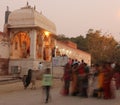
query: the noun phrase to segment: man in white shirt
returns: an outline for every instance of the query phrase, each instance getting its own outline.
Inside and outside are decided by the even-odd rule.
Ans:
[[[40,70],[43,70],[43,64],[40,62],[38,66],[39,71]]]

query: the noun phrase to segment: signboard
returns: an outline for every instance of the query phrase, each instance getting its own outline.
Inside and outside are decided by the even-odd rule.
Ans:
[[[53,67],[60,66],[64,66],[68,61],[68,57],[66,56],[56,56],[58,57],[53,57],[52,59],[52,63]]]

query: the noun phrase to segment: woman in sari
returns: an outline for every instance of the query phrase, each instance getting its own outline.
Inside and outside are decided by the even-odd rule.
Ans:
[[[112,77],[112,69],[110,65],[110,63],[105,63],[103,70],[104,76],[103,86],[104,94],[104,99],[111,99],[111,86],[110,88]]]
[[[101,64],[99,68],[98,71],[99,69],[98,80],[98,98],[103,98],[103,82],[104,78],[103,67]]]
[[[73,63],[72,70],[72,81],[71,90],[71,94],[72,96],[76,96],[78,92],[78,88],[77,84],[78,80],[78,73],[79,65],[80,64],[76,63],[74,65]]]
[[[71,78],[71,64],[68,62],[64,67],[64,71],[63,78],[62,78],[64,82],[64,86],[62,92],[63,95],[69,95],[69,91]]]

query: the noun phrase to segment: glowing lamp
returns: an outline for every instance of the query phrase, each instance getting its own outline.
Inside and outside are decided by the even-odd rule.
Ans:
[[[48,36],[50,35],[50,32],[46,31],[44,32],[45,36],[49,37]]]

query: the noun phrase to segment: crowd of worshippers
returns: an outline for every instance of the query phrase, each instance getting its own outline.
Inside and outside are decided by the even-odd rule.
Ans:
[[[64,84],[62,89],[61,90],[61,94],[66,96],[68,95],[84,97],[95,97],[105,99],[111,99],[115,98],[116,94],[115,95],[116,90],[120,88],[120,64],[117,64],[117,65],[114,63],[106,62],[99,64],[92,65],[91,67],[86,64],[83,60],[80,62],[76,61],[78,60],[73,60],[69,59],[68,63],[64,66],[64,73],[62,78],[63,84]]]

